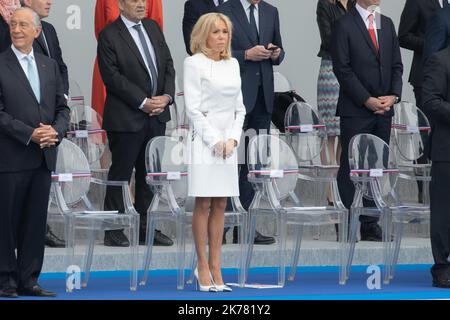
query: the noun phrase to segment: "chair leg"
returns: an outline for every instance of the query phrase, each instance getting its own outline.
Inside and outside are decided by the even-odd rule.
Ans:
[[[244,249],[246,244],[245,238],[248,232],[248,222],[246,216],[242,215],[241,218],[240,216],[241,222],[237,224],[241,226],[238,228],[239,232],[239,240],[238,238],[239,246],[239,252],[243,252]],[[243,257],[241,253],[239,260],[238,261],[238,283],[241,276],[242,271],[241,269],[241,265],[243,265]]]
[[[295,279],[296,271],[299,259],[299,255],[300,251],[303,232],[303,225],[299,224],[300,225],[295,225],[295,241],[294,254],[292,258],[290,271],[289,274],[288,279],[289,281],[293,281]]]
[[[146,251],[144,259],[143,273],[143,277],[141,280],[140,285],[143,286],[145,285],[148,279],[149,269],[151,260],[153,245],[154,234],[155,224],[155,220],[149,214],[147,220],[148,221],[147,226],[146,248]]]
[[[392,252],[391,247],[391,214],[387,209],[381,214],[382,222],[382,232],[383,248],[384,246],[383,253],[383,259],[385,268],[384,273],[384,278],[383,283],[388,285],[390,280],[389,278],[391,266],[391,256]]]
[[[314,206],[320,206],[319,201],[319,196],[320,198],[319,191],[319,184],[318,182],[314,182],[313,190],[314,196]],[[320,225],[316,225],[318,226],[313,226],[314,233],[313,238],[315,240],[319,240],[321,235],[321,230]]]
[[[339,277],[339,284],[344,285],[348,277],[347,273],[346,259],[345,261],[346,256],[348,241],[347,237],[348,233],[348,212],[346,211],[341,213],[341,217],[339,227],[340,236],[339,251],[340,264]]]
[[[195,243],[193,243],[189,262],[190,270],[189,276],[186,282],[189,284],[191,284],[193,283],[194,271],[197,264],[197,253],[195,247]]]
[[[64,218],[65,226],[64,224],[65,231],[66,249],[65,247],[66,254],[66,258],[65,256],[67,268],[68,270],[75,266],[75,219],[69,215],[65,215]],[[73,279],[68,277],[71,277],[71,273],[67,272],[66,275],[66,293],[72,293],[74,288]],[[78,279],[78,285],[79,283],[79,277]]]
[[[389,279],[393,279],[395,275],[395,268],[398,262],[400,247],[401,247],[401,243],[403,231],[403,227],[404,227],[403,223],[395,223],[394,225],[393,223],[394,231],[394,252],[390,270]]]
[[[177,251],[177,290],[184,290],[184,274],[185,252],[185,229],[183,225],[183,222],[185,219],[183,215],[178,215],[176,222],[176,231],[177,235],[176,239]]]
[[[89,231],[88,242],[88,243],[86,247],[86,254],[85,256],[86,258],[84,266],[84,276],[82,282],[82,286],[83,288],[87,287],[88,282],[90,277],[90,272],[92,264],[94,250],[95,242],[95,228],[91,228],[93,229]]]
[[[140,216],[136,216],[131,218],[130,225],[130,239],[131,243],[130,244],[131,264],[130,291],[137,291],[138,274],[138,270],[139,238],[139,228],[140,224],[139,222]]]
[[[347,257],[345,276],[347,280],[348,280],[352,263],[354,255],[356,241],[357,239],[357,230],[359,229],[360,221],[359,223],[359,218],[360,212],[358,208],[352,208],[351,211],[352,209],[350,220],[350,231],[349,248],[348,252]]]
[[[256,217],[254,216],[253,209],[250,209],[248,213],[249,217],[249,225],[248,234],[244,238],[245,243],[241,249],[241,268],[240,266],[241,271],[239,275],[240,279],[239,278],[239,283],[240,287],[244,287],[247,280],[249,268],[251,261],[253,249],[253,240],[255,236],[256,222]]]
[[[277,212],[277,219],[278,229],[280,232],[279,239],[278,244],[279,242],[279,248],[278,253],[279,259],[278,282],[278,286],[284,287],[285,283],[285,269],[286,265],[285,262],[286,248],[287,226],[287,217],[285,213],[281,213]]]

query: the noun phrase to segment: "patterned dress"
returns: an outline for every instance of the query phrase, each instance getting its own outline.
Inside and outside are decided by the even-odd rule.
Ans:
[[[339,117],[336,117],[336,111],[339,95],[339,91],[340,87],[337,79],[333,72],[332,60],[322,59],[319,74],[317,88],[317,101],[319,113],[326,126],[328,136],[339,136],[340,134]]]

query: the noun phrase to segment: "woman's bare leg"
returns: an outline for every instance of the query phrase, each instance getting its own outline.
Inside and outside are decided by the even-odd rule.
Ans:
[[[206,253],[206,247],[208,236],[209,222],[208,224],[209,217],[209,213],[211,205],[211,198],[203,198],[197,197],[195,200],[195,205],[193,215],[192,230],[196,248],[198,259],[197,267],[198,271],[199,280],[200,284],[204,286],[211,285],[210,277],[210,273],[208,261]]]
[[[223,284],[221,269],[221,256],[222,242],[224,227],[224,213],[226,208],[227,202],[227,198],[213,198],[211,202],[211,210],[210,214],[208,227],[209,243],[209,268],[213,277],[215,284],[219,285]]]

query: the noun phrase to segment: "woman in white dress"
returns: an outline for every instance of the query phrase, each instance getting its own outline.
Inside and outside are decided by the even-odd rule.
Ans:
[[[198,263],[195,272],[200,291],[232,291],[223,281],[221,271],[221,251],[224,223],[224,214],[228,197],[239,195],[237,156],[235,152],[241,136],[245,113],[241,89],[240,69],[237,60],[231,57],[231,37],[232,25],[227,16],[217,13],[203,15],[194,27],[191,37],[191,50],[194,55],[185,59],[184,66],[184,94],[186,110],[191,126],[188,142],[189,153],[188,194],[196,198],[193,216],[193,232],[198,258]],[[209,259],[206,253],[206,243],[209,243]]]

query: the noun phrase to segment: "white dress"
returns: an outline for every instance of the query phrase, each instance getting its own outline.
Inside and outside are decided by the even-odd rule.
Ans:
[[[241,82],[239,64],[237,60],[233,58],[226,60],[215,61],[207,57],[201,52],[185,59],[184,64],[184,93],[186,112],[190,122],[190,130],[188,138],[188,153],[189,157],[188,174],[188,195],[195,197],[220,197],[239,196],[237,157],[237,147],[231,157],[227,159],[214,155],[214,145],[221,141],[226,141],[231,138],[239,142],[246,113],[241,90]]]

